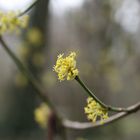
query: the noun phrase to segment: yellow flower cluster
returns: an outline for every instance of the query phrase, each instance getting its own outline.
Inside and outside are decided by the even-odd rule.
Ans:
[[[48,106],[44,103],[42,103],[39,107],[35,109],[34,113],[35,117],[35,121],[43,128],[45,128],[47,124],[48,117],[50,113],[50,110]]]
[[[20,18],[18,16],[18,12],[13,12],[14,11],[10,12],[6,12],[8,13],[0,12],[0,34],[2,34],[8,31],[17,31],[18,33],[18,29],[21,28],[25,28],[27,26],[29,17],[27,15],[23,16]]]
[[[104,123],[104,120],[108,119],[108,111],[104,108],[92,98],[90,97],[88,97],[87,101],[87,105],[84,109],[86,114],[87,114],[88,119],[92,121],[92,122],[96,122],[97,118],[99,117],[101,121],[101,123]]]
[[[76,53],[74,52],[72,52],[69,54],[70,55],[64,58],[63,57],[64,54],[62,54],[58,55],[58,60],[57,58],[56,65],[54,67],[54,71],[58,74],[58,78],[61,82],[62,81],[65,79],[65,76],[67,80],[72,80],[77,76],[79,72],[77,68],[76,70],[76,62],[75,57],[76,59]]]

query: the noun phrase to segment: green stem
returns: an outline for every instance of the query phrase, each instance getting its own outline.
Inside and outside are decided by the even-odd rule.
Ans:
[[[128,112],[129,110],[125,108],[114,107],[112,106],[107,105],[104,103],[96,96],[95,95],[84,83],[79,77],[80,76],[76,76],[75,79],[83,88],[88,94],[90,97],[91,97],[102,106],[102,107],[107,109],[108,110],[116,112]]]
[[[18,17],[20,17],[27,13],[29,11],[37,4],[38,0],[37,0],[31,4],[27,9],[18,15]]]

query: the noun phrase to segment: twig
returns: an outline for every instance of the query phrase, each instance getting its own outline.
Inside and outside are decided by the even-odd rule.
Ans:
[[[24,10],[26,11],[24,11],[17,16],[20,17],[27,13],[29,11],[37,4],[38,0],[37,0],[31,4],[27,9]]]
[[[109,124],[113,122],[121,119],[124,118],[124,117],[136,112],[139,110],[140,110],[140,102],[137,103],[127,108],[129,111],[127,112],[121,112],[114,115],[110,117],[108,117],[110,118],[106,120],[105,119],[104,124],[100,124],[102,123],[99,121],[95,122],[97,123],[85,122],[79,122],[68,120],[63,120],[63,124],[66,128],[78,130],[82,130],[92,128],[98,127]]]
[[[108,111],[121,112],[128,112],[129,110],[125,108],[115,107],[107,105],[100,100],[92,91],[88,89],[88,88],[80,78],[79,76],[76,76],[75,79],[83,88],[89,95],[90,96],[103,107],[107,109]]]

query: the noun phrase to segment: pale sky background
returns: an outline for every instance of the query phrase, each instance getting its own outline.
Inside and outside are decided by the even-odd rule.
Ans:
[[[138,30],[139,32],[140,24],[140,5],[138,0],[123,0],[120,7],[117,10],[115,15],[115,19],[119,24],[120,22],[120,24],[124,30],[130,33],[132,33],[132,34],[137,32]]]
[[[16,10],[14,9],[18,8],[18,10],[28,5],[32,0],[0,0],[0,8],[7,10]]]
[[[55,10],[58,14],[58,12],[59,10],[59,13],[62,13],[66,10],[70,8],[76,7],[81,5],[84,0],[52,0],[51,3],[51,7],[54,13]],[[24,10],[26,6],[27,6],[33,1],[31,0],[0,0],[0,8],[7,10]]]
[[[52,12],[56,13],[57,14],[62,14],[66,11],[72,8],[75,8],[81,6],[81,4],[82,4],[84,0],[52,0],[51,3]]]
[[[120,6],[115,9],[115,18],[116,22],[118,22],[122,27],[125,31],[132,33],[136,33],[138,30],[140,26],[140,16],[139,18],[140,12],[140,6],[138,0],[123,0]],[[73,8],[75,8],[81,5],[84,0],[51,0],[50,8],[54,14],[61,15],[65,13],[65,11],[69,10]],[[31,0],[0,0],[0,8],[6,10],[19,10],[24,11],[29,4],[33,1]],[[115,0],[113,4],[114,6],[115,4]]]

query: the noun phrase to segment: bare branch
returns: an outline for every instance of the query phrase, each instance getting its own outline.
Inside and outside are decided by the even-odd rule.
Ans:
[[[20,17],[27,13],[37,4],[38,0],[37,0],[31,4],[27,9],[24,10],[26,11],[24,11],[18,15]]]
[[[73,129],[83,130],[86,129],[98,127],[109,124],[120,119],[125,117],[129,115],[138,111],[139,109],[140,111],[140,102],[137,103],[127,108],[129,111],[127,112],[121,112],[114,115],[110,117],[103,123],[105,124],[101,124],[100,121],[95,122],[97,123],[85,122],[79,122],[68,120],[63,120],[63,124],[66,128]]]

